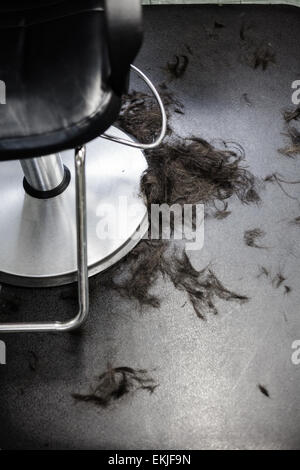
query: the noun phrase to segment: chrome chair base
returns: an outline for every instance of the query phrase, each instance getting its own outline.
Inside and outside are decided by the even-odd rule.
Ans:
[[[89,309],[89,293],[87,261],[86,204],[85,169],[85,147],[81,147],[75,150],[75,174],[76,196],[76,220],[77,272],[78,294],[78,312],[76,316],[70,320],[63,322],[56,321],[52,322],[31,322],[9,323],[0,323],[0,333],[31,332],[46,332],[69,331],[73,330],[81,326],[85,321],[88,315]]]
[[[77,240],[75,198],[75,174],[72,151],[61,152],[63,163],[71,171],[71,182],[65,191],[58,196],[48,199],[37,199],[25,193],[23,187],[23,173],[19,161],[1,162],[0,179],[0,282],[27,287],[43,287],[63,285],[76,281],[78,272],[76,249]],[[108,268],[128,253],[138,242],[147,230],[148,224],[147,211],[140,193],[140,178],[147,166],[143,151],[99,138],[86,145],[87,248],[87,257],[88,275],[92,276]],[[127,134],[112,126],[108,131],[117,138],[128,138]],[[110,231],[105,235],[106,228]]]

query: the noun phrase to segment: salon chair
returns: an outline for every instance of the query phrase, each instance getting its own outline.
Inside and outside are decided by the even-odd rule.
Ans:
[[[166,131],[166,117],[160,97],[149,79],[138,69],[131,65],[142,43],[141,7],[139,0],[31,0],[21,1],[9,0],[0,3],[0,78],[5,97],[1,96],[0,119],[0,282],[19,286],[34,287],[56,286],[78,281],[79,310],[72,320],[63,322],[13,323],[0,324],[0,332],[17,332],[68,331],[80,326],[86,319],[89,307],[88,278],[110,267],[130,251],[147,230],[147,211],[139,192],[140,178],[146,167],[146,161],[142,150],[159,145]],[[141,144],[113,125],[120,110],[122,96],[128,89],[130,67],[147,83],[157,99],[162,115],[162,129],[156,140],[149,144]],[[120,216],[120,201],[127,204],[130,215],[121,226],[122,232],[109,220],[116,233],[107,237],[99,237],[99,223],[103,218],[103,207],[108,208],[108,217]]]

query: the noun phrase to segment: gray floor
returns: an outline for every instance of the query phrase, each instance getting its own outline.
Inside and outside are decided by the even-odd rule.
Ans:
[[[176,291],[168,281],[160,280],[154,290],[164,298],[160,309],[144,308],[142,312],[135,302],[129,302],[101,286],[101,276],[92,281],[91,314],[87,326],[80,334],[2,336],[7,345],[7,366],[0,366],[0,448],[192,449],[300,449],[300,367],[291,363],[292,342],[300,337],[299,291],[300,281],[300,229],[289,224],[289,220],[300,215],[299,202],[286,196],[278,186],[270,184],[261,189],[262,205],[258,206],[243,206],[234,197],[228,202],[232,215],[222,221],[207,219],[205,227],[205,248],[190,259],[198,269],[211,262],[217,274],[227,287],[250,296],[250,302],[241,306],[219,300],[219,316],[209,316],[207,322],[200,321],[188,303],[183,307],[186,297],[184,293]],[[175,54],[187,53],[186,45],[191,46],[190,64],[183,78],[171,81],[170,88],[185,105],[185,115],[172,116],[172,126],[181,135],[198,134],[207,139],[235,140],[245,147],[249,169],[261,178],[276,171],[288,179],[295,179],[300,169],[300,159],[287,159],[276,152],[286,140],[281,110],[291,104],[291,82],[300,78],[299,46],[300,34],[300,11],[291,7],[219,7],[187,6],[183,7],[152,7],[145,10],[145,42],[137,62],[158,84],[167,78],[164,66]],[[106,410],[84,403],[74,403],[72,392],[85,392],[95,377],[104,370],[108,361],[115,365],[147,368],[160,385],[152,396],[142,391],[122,399]],[[18,289],[4,286],[2,292],[6,301],[1,303],[1,319],[32,318],[70,316],[75,308],[71,288],[35,290]],[[270,42],[276,53],[276,65],[270,64],[266,71],[252,69],[247,63],[238,31],[244,21],[258,41]],[[281,269],[292,291],[285,296],[283,286],[276,290],[267,279],[257,277],[259,264],[268,267],[274,275]],[[244,230],[259,227],[266,232],[264,243],[270,248],[261,250],[245,246],[243,239]],[[285,186],[293,197],[300,197],[300,185]],[[259,391],[258,384],[264,385],[269,391],[269,399]],[[36,367],[32,367],[32,350],[38,358]],[[214,20],[225,25],[214,30]],[[250,104],[242,97],[246,93]]]

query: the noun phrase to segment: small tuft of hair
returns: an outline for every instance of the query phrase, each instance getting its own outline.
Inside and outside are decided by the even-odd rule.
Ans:
[[[288,123],[293,120],[298,120],[300,116],[300,106],[299,106],[294,109],[287,109],[283,112],[283,116],[284,120]]]
[[[185,73],[189,64],[189,58],[186,54],[182,54],[180,55],[175,55],[173,61],[167,63],[167,69],[170,74],[172,77],[177,79],[182,77]]]
[[[247,246],[261,249],[262,248],[267,248],[263,246],[258,244],[257,241],[259,239],[265,236],[265,232],[259,228],[253,228],[255,229],[250,229],[245,231],[244,234],[244,241]]]
[[[258,384],[258,387],[261,393],[265,396],[269,398],[270,398],[270,396],[269,392],[265,386],[260,384]]]
[[[109,406],[112,402],[121,398],[125,395],[130,393],[133,394],[140,390],[144,390],[152,394],[158,386],[154,379],[148,374],[147,370],[143,369],[136,369],[127,366],[113,367],[108,363],[107,369],[98,377],[96,385],[93,386],[90,393],[73,393],[72,396],[75,400],[83,402],[91,402],[103,408]]]

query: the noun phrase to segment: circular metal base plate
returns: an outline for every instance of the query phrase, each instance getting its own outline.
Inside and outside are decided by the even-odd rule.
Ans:
[[[44,287],[61,285],[76,281],[77,274],[74,159],[74,151],[66,151],[61,154],[64,163],[71,171],[71,181],[67,189],[60,195],[54,198],[44,200],[31,197],[23,189],[23,173],[19,161],[0,162],[0,281],[15,285]],[[86,169],[88,257],[89,277],[108,268],[128,253],[138,242],[147,230],[148,224],[146,207],[140,195],[140,178],[147,165],[143,154],[140,150],[124,146],[98,137],[87,145]],[[128,135],[113,126],[108,131],[117,137],[128,138]]]

